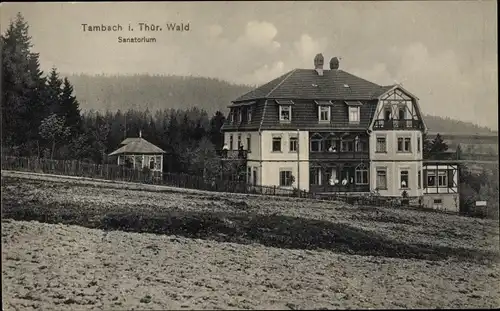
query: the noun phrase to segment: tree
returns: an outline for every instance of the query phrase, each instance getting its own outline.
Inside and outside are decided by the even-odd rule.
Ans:
[[[39,130],[40,136],[45,139],[51,143],[51,158],[52,160],[54,155],[56,143],[61,141],[65,139],[70,133],[70,129],[65,126],[65,122],[64,118],[60,117],[59,118],[56,114],[52,114],[43,120],[42,121]]]
[[[2,62],[2,143],[11,146],[17,146],[25,144],[28,140],[33,128],[32,124],[37,123],[32,112],[29,107],[34,91],[40,82],[36,78],[39,73],[36,54],[32,54],[30,50],[32,46],[31,42],[31,38],[28,34],[29,26],[19,12],[16,17],[15,21],[11,22],[4,36],[1,36]]]
[[[104,163],[106,159],[106,151],[107,147],[106,144],[110,130],[110,125],[105,122],[102,117],[98,116],[95,121],[94,126],[90,130],[90,134],[94,140],[95,144],[95,149],[99,155],[99,162]]]
[[[210,121],[210,128],[209,132],[210,138],[216,149],[222,149],[223,144],[224,140],[223,134],[221,133],[221,129],[226,119],[223,113],[219,111],[217,111]]]
[[[60,107],[59,111],[65,118],[66,122],[66,126],[70,128],[71,135],[74,136],[80,135],[82,131],[81,116],[80,111],[79,104],[74,95],[73,97],[73,88],[68,79],[64,77],[62,91],[60,95]]]
[[[62,108],[62,82],[56,69],[53,67],[50,73],[48,78],[47,89],[47,99],[49,108],[48,108],[51,114],[56,114],[59,116],[64,116],[64,112]]]
[[[423,154],[424,158],[429,159],[429,158],[438,159],[442,158],[444,153],[448,150],[448,145],[443,141],[442,136],[438,133],[435,138],[431,141],[425,134],[423,137]]]

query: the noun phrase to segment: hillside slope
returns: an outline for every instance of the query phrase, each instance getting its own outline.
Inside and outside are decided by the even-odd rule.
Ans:
[[[28,309],[68,309],[72,310],[113,309],[131,310],[136,309],[268,309],[465,308],[493,308],[498,306],[499,289],[498,258],[498,224],[493,221],[404,209],[381,208],[304,200],[261,197],[234,198],[231,194],[187,194],[110,188],[108,184],[95,181],[91,183],[54,181],[26,178],[12,178],[2,174],[2,250],[5,310]]]
[[[227,107],[231,101],[252,89],[252,86],[237,85],[217,79],[201,77],[157,76],[142,75],[124,76],[110,76],[100,75],[96,76],[82,75],[68,75],[69,79],[74,86],[75,92],[82,109],[88,110],[111,111],[132,109],[141,110],[148,108],[153,111],[166,108],[183,109],[195,106],[206,110],[210,115],[219,110],[227,114]],[[459,132],[492,133],[491,129],[470,123],[437,116],[425,115],[425,119],[430,130],[437,132]]]

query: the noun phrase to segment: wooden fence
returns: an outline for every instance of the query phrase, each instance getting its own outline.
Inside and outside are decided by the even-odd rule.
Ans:
[[[169,186],[220,192],[243,193],[284,196],[289,197],[295,196],[310,197],[309,193],[303,191],[299,192],[293,189],[286,189],[278,187],[263,186],[251,185],[243,182],[239,182],[216,179],[207,180],[200,176],[195,176],[186,174],[164,173],[155,171],[130,169],[123,166],[108,164],[99,164],[87,163],[74,160],[53,160],[42,158],[31,158],[23,157],[3,156],[1,166],[3,170],[10,170],[32,172],[51,174],[94,178],[108,180],[125,181]]]
[[[319,196],[310,192],[272,186],[265,186],[253,185],[242,182],[238,182],[219,179],[206,180],[200,176],[194,176],[185,174],[165,173],[145,170],[145,171],[130,169],[120,165],[108,164],[102,165],[71,160],[52,160],[44,158],[35,158],[3,156],[1,166],[3,170],[8,170],[32,172],[94,178],[99,179],[134,182],[210,191],[236,193],[270,195],[286,197],[295,197],[326,200],[331,201],[343,201],[352,204],[360,204],[390,207],[401,206],[401,199],[381,197],[376,194],[356,194],[345,192],[332,193]],[[415,206],[417,202],[409,202]]]

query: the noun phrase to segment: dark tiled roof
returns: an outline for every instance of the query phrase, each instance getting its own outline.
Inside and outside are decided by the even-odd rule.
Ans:
[[[372,118],[377,104],[377,100],[368,101],[364,102],[360,109],[360,122],[356,124],[349,123],[348,116],[348,106],[342,101],[332,101],[330,111],[331,111],[330,122],[319,122],[318,117],[318,107],[314,100],[296,100],[295,104],[292,108],[292,117],[290,123],[279,123],[279,106],[275,104],[273,100],[268,100],[268,104],[265,111],[265,116],[262,121],[260,128],[265,129],[293,130],[300,129],[340,129],[367,129]]]
[[[165,153],[165,151],[142,138],[126,138],[122,143],[123,146],[113,152],[109,154],[110,156],[122,154],[156,154]]]
[[[324,70],[322,77],[313,69],[295,69],[236,99],[231,107],[238,107],[242,104],[257,101],[252,106],[252,119],[250,123],[243,119],[241,123],[231,123],[229,117],[223,127],[223,131],[246,131],[264,129],[289,130],[304,129],[317,130],[328,129],[349,130],[362,130],[368,128],[378,101],[379,96],[393,88],[394,86],[381,86],[341,70]],[[279,104],[292,104],[292,118],[290,123],[279,123]],[[318,105],[329,105],[331,109],[331,121],[326,123],[318,121]],[[349,106],[360,106],[360,122],[356,124],[349,123],[348,116]]]
[[[260,87],[245,94],[234,101],[236,102],[266,98],[281,99],[297,99],[352,100],[369,100],[374,99],[390,89],[393,86],[381,86],[351,74],[342,70],[324,70],[322,77],[313,69],[295,69],[265,84]]]

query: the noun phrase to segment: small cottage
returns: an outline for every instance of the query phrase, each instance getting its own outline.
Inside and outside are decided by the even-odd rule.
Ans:
[[[124,165],[131,168],[138,169],[142,169],[143,167],[147,167],[153,171],[163,172],[163,155],[165,151],[144,139],[140,133],[138,138],[127,138],[120,143],[121,147],[109,154],[109,156],[117,156],[117,165]]]

